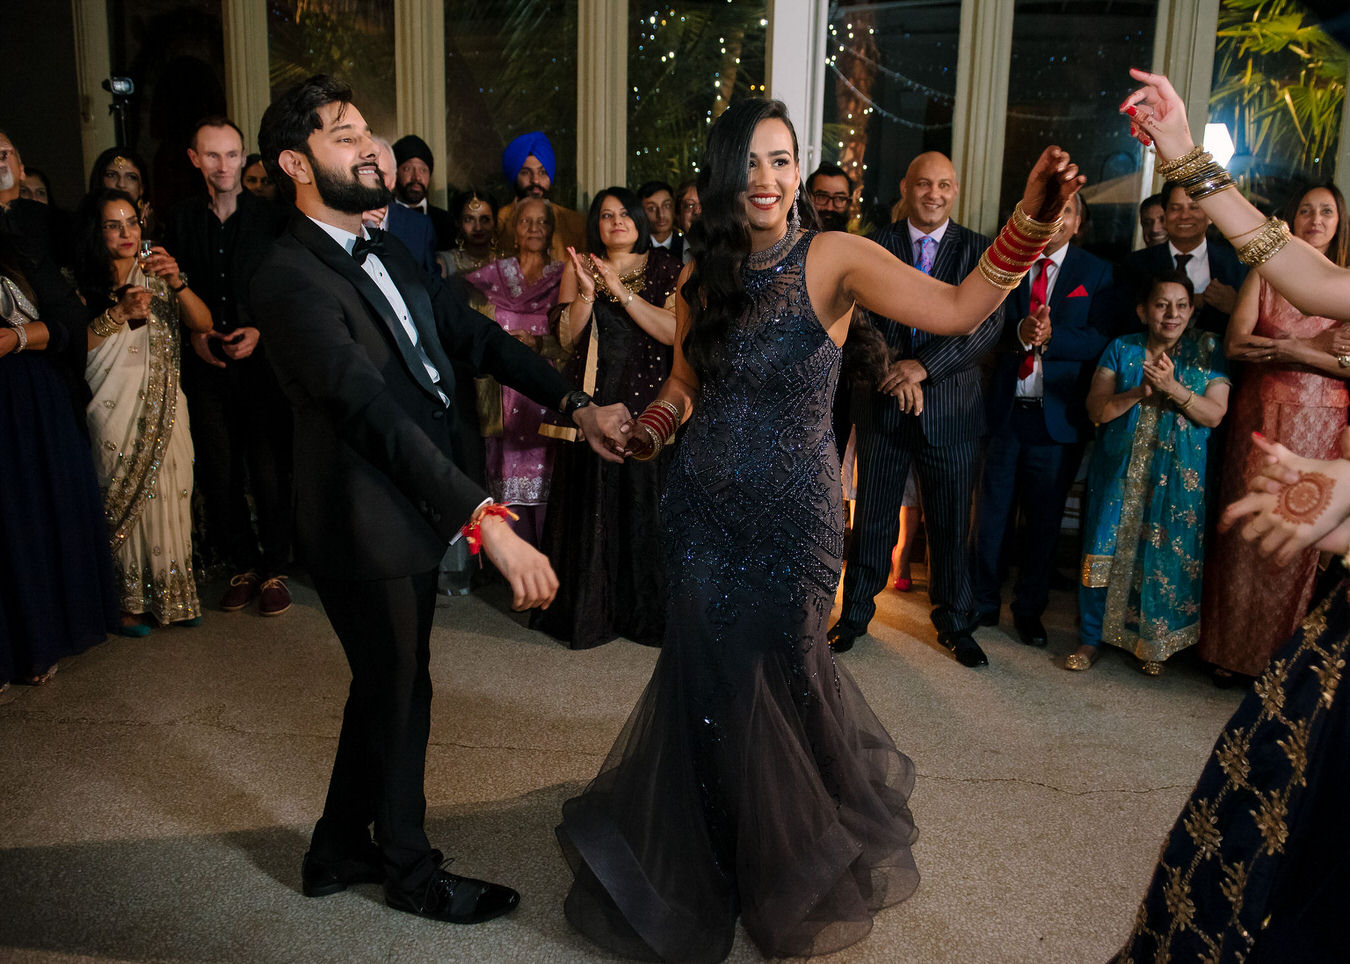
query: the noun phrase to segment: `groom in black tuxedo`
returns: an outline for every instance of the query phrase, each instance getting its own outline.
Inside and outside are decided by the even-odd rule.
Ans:
[[[344,85],[318,75],[279,97],[264,114],[258,139],[267,170],[298,211],[254,275],[250,297],[274,367],[294,409],[297,546],[351,667],[352,680],[323,815],[316,825],[302,869],[303,890],[310,897],[335,893],[354,883],[384,882],[386,902],[397,909],[455,923],[476,923],[512,910],[519,896],[510,888],[448,873],[424,833],[424,771],[432,690],[428,664],[438,561],[489,497],[456,467],[457,418],[452,358],[572,417],[601,456],[617,462],[604,440],[616,446],[628,414],[621,404],[598,409],[537,356],[421,270],[398,239],[363,229],[361,213],[389,202],[369,129]],[[516,610],[550,603],[558,583],[546,558],[514,534],[506,520],[490,514],[481,520],[482,548],[511,585]]]

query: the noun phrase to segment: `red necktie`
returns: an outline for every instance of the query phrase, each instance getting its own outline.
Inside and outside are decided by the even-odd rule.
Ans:
[[[1047,302],[1048,286],[1048,276],[1047,267],[1053,263],[1051,258],[1042,258],[1036,263],[1037,271],[1035,279],[1032,283],[1029,306],[1029,313],[1034,315]],[[1025,354],[1020,364],[1018,375],[1019,380],[1023,380],[1034,374],[1036,350],[1034,349]]]

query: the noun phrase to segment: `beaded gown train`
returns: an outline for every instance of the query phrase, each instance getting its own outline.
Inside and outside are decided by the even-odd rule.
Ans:
[[[751,304],[728,334],[729,374],[706,381],[671,468],[662,506],[670,590],[666,637],[652,678],[593,783],[564,805],[558,836],[575,877],[564,907],[573,925],[605,948],[636,958],[694,962],[719,961],[729,954],[738,913],[752,939],[767,956],[796,956],[832,952],[866,936],[876,910],[907,898],[919,883],[911,848],[917,835],[907,804],[914,780],[912,762],[898,751],[846,670],[835,664],[824,639],[841,569],[843,514],[839,466],[830,419],[841,354],[813,312],[806,291],[804,266],[813,234],[805,234],[776,266],[743,273]]]

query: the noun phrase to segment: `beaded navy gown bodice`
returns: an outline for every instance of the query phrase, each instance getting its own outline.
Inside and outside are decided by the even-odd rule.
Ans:
[[[737,916],[765,955],[789,957],[833,951],[857,941],[871,929],[873,911],[906,898],[919,882],[910,848],[917,834],[907,807],[914,769],[877,720],[846,670],[836,666],[824,639],[842,555],[842,493],[830,415],[842,355],[817,318],[806,293],[805,267],[814,234],[805,234],[774,267],[742,274],[752,303],[727,334],[727,375],[704,384],[676,451],[662,503],[669,601],[664,642],[652,678],[595,780],[565,806],[558,836],[575,876],[564,907],[570,921],[596,943],[629,956],[670,961],[718,962],[731,950]]]
[[[704,386],[673,464],[663,503],[669,569],[682,591],[700,593],[699,580],[716,580],[720,589],[709,602],[714,623],[723,623],[761,608],[830,608],[841,568],[843,513],[839,466],[830,418],[842,355],[813,312],[804,283],[805,258],[812,235],[807,234],[771,269],[743,272],[751,306],[728,334],[729,374]]]

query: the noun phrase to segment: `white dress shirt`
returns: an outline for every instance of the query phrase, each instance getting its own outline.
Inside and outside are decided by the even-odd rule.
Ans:
[[[1168,249],[1175,266],[1175,259],[1178,254],[1190,253],[1192,256],[1185,266],[1185,271],[1191,280],[1197,294],[1202,293],[1211,281],[1211,275],[1207,255],[1207,239],[1202,239],[1199,245],[1190,252],[1181,252],[1169,240]]]
[[[440,388],[441,376],[421,345],[420,334],[412,321],[409,309],[400,292],[377,255],[369,252],[361,266],[386,298],[434,384],[443,403],[448,407],[450,400]],[[357,235],[321,221],[310,219],[343,247],[350,256],[358,239]]]
[[[1033,354],[1033,372],[1025,378],[1019,378],[1016,389],[1016,397],[1042,399],[1044,395],[1044,377],[1040,353]],[[1047,274],[1046,304],[1048,304],[1069,246],[1065,244],[1048,257],[1051,263],[1042,269],[1038,264],[1033,266],[1031,281],[1035,283],[1037,270],[1045,270]],[[1018,339],[1025,351],[1033,351],[1033,346],[1021,341],[1020,324],[1019,320]],[[1053,332],[1054,320],[1052,316],[1051,323]]]

